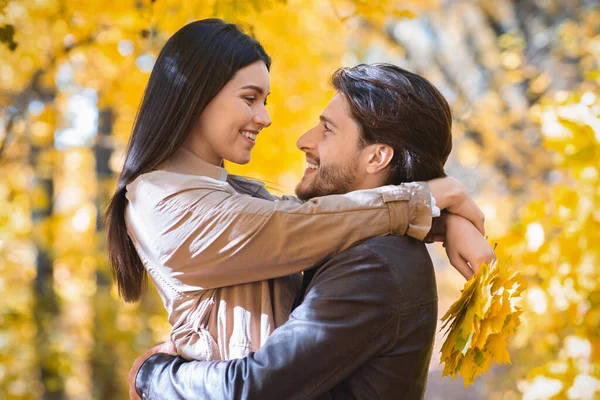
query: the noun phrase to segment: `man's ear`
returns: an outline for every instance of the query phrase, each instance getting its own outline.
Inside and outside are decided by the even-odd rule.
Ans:
[[[366,171],[370,174],[374,174],[384,170],[389,166],[394,155],[394,150],[391,146],[382,144],[374,144],[369,146],[367,157],[367,162]]]

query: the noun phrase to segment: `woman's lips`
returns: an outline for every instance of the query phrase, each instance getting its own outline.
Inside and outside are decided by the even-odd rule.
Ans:
[[[240,133],[240,134],[243,138],[245,140],[249,143],[251,143],[253,145],[257,144],[256,143],[256,141],[251,139],[252,138],[249,138]]]

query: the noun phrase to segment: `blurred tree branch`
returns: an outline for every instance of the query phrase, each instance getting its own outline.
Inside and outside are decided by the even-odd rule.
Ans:
[[[55,86],[45,87],[42,83],[42,78],[56,66],[57,61],[66,56],[75,49],[88,45],[93,44],[99,33],[107,28],[103,27],[96,33],[73,43],[63,46],[57,54],[52,54],[49,61],[45,67],[37,69],[32,75],[27,85],[17,94],[9,93],[3,95],[8,98],[5,103],[11,104],[6,108],[5,123],[4,130],[5,134],[0,147],[0,162],[2,159],[5,151],[13,134],[13,129],[15,121],[25,117],[28,105],[34,100],[38,100],[45,103],[51,102],[56,98],[57,90]]]

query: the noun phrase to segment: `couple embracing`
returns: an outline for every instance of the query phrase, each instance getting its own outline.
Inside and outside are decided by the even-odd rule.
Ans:
[[[450,108],[441,93],[425,78],[390,64],[362,65],[336,70],[331,81],[336,93],[314,127],[299,138],[296,146],[306,155],[307,168],[293,196],[275,197],[260,182],[228,174],[223,161],[246,165],[263,129],[272,125],[265,105],[270,91],[269,69],[272,61],[261,45],[234,25],[216,19],[191,22],[172,36],[161,50],[149,80],[132,133],[122,173],[106,213],[108,253],[121,295],[128,301],[138,301],[148,274],[153,281],[165,306],[172,329],[170,341],[149,350],[135,361],[129,377],[131,399],[422,399],[424,392],[437,322],[437,296],[434,267],[423,242],[443,241],[451,264],[468,280],[481,263],[495,257],[484,237],[483,214],[460,183],[444,174],[444,165],[452,148]]]

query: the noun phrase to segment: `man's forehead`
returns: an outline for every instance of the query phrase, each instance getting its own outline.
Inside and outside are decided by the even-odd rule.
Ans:
[[[343,123],[345,119],[351,119],[351,116],[349,112],[347,101],[344,95],[339,92],[335,94],[321,114],[322,119],[328,120],[337,125],[339,125]]]

